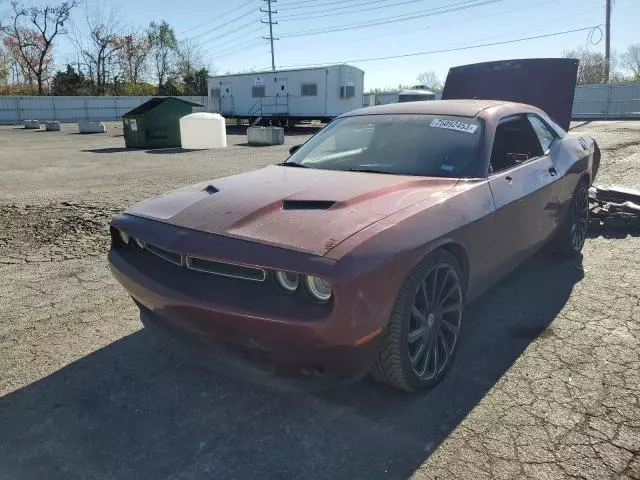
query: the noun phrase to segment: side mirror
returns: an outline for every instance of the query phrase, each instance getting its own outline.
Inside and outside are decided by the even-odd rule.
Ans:
[[[293,145],[295,146],[290,147],[289,152],[290,155],[292,155],[303,145],[299,144],[297,145]]]

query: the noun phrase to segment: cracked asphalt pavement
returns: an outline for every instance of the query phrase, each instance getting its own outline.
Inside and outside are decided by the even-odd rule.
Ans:
[[[247,148],[244,136],[230,131],[228,148],[223,151],[184,152],[178,149],[151,152],[124,150],[119,125],[109,124],[107,135],[78,136],[73,125],[63,125],[62,132],[36,132],[0,126],[0,479],[222,478],[327,479],[562,479],[640,479],[640,239],[637,233],[588,237],[581,260],[561,261],[539,253],[469,308],[456,362],[443,383],[424,395],[402,394],[368,379],[344,387],[315,393],[274,390],[199,368],[162,350],[141,327],[134,304],[110,275],[106,263],[108,219],[131,203],[183,185],[253,169],[285,159],[288,147],[307,138],[309,129],[287,136],[285,146]],[[576,123],[573,129],[594,135],[604,153],[597,184],[640,188],[640,121]]]

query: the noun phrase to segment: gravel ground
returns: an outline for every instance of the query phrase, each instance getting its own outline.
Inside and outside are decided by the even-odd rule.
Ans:
[[[75,126],[63,125],[63,132],[36,132],[0,126],[0,479],[81,478],[324,478],[329,479],[480,478],[640,478],[640,261],[640,240],[637,236],[588,238],[582,261],[559,262],[538,254],[470,307],[456,363],[440,386],[423,396],[401,394],[369,380],[321,393],[282,392],[228,378],[184,363],[158,349],[140,326],[134,305],[108,272],[105,259],[108,243],[105,227],[110,217],[133,202],[183,185],[252,169],[285,159],[287,147],[307,138],[308,130],[287,137],[285,146],[254,148],[244,145],[244,135],[229,135],[230,146],[223,151],[184,152],[179,149],[146,152],[124,150],[119,125],[108,125],[108,135],[75,135]],[[640,122],[593,122],[573,127],[596,137],[604,153],[598,183],[640,188]]]

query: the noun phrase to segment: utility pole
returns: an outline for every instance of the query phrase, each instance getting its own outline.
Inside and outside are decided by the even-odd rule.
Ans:
[[[605,36],[605,59],[606,63],[605,68],[605,81],[608,82],[610,81],[610,28],[611,6],[611,0],[606,0],[606,13]]]
[[[276,3],[276,0],[262,0],[268,4],[268,8],[267,11],[261,8],[260,11],[268,14],[268,21],[261,20],[261,23],[269,24],[269,37],[261,37],[264,39],[269,39],[271,48],[272,71],[276,72],[275,71],[275,67],[274,48],[273,42],[278,39],[273,37],[273,25],[279,23],[272,20],[272,14],[276,14],[277,12],[276,10],[272,10],[272,3]]]

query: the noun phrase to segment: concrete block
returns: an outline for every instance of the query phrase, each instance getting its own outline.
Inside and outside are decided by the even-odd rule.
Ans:
[[[247,142],[251,145],[280,145],[284,143],[284,129],[281,127],[248,127],[247,132]]]
[[[25,129],[40,129],[40,122],[37,120],[26,120],[25,119],[24,124]]]
[[[79,133],[83,134],[86,133],[106,133],[106,128],[103,122],[96,122],[83,120],[83,121],[78,122]]]
[[[61,131],[60,122],[56,121],[48,121],[50,122],[45,122],[45,127],[46,131]]]

